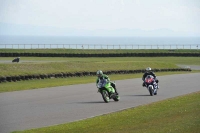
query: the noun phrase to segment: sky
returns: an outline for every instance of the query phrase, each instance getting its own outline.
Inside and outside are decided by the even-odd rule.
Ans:
[[[20,32],[24,34],[31,34],[32,28],[33,29],[38,29],[38,32],[33,30],[32,34],[40,34],[40,32],[45,31],[43,34],[49,33],[55,35],[65,34],[65,31],[72,31],[76,34],[85,34],[97,32],[105,33],[112,30],[113,35],[118,32],[125,32],[130,35],[132,31],[137,34],[137,31],[142,33],[152,31],[158,31],[154,34],[160,34],[163,32],[173,32],[178,34],[185,33],[185,35],[200,35],[200,0],[0,0],[0,31],[1,35],[6,34],[11,34],[13,33],[18,34]],[[20,27],[22,30],[21,31],[15,27]]]

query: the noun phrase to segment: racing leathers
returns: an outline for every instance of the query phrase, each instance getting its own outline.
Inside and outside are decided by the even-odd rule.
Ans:
[[[142,86],[144,86],[142,87],[146,86],[144,81],[147,75],[152,75],[154,78],[156,83],[158,83],[159,82],[154,72],[150,71],[144,73],[142,78],[143,82]],[[158,88],[159,88],[159,87],[158,86]]]
[[[99,80],[106,79],[110,82],[112,87],[114,88],[117,95],[119,94],[116,88],[116,87],[115,83],[111,82],[108,76],[104,74],[102,76],[97,78],[96,83],[97,85],[99,81]]]

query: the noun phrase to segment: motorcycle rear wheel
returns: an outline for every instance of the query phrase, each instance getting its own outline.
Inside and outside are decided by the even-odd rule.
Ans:
[[[119,96],[115,96],[117,97],[113,98],[114,101],[119,101]]]

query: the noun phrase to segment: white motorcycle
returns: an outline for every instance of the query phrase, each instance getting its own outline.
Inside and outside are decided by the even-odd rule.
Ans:
[[[147,75],[144,81],[145,83],[145,85],[149,92],[151,96],[156,95],[157,95],[158,83],[157,85],[156,81],[152,75]]]

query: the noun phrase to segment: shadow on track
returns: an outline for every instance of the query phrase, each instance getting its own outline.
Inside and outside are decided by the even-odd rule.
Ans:
[[[77,104],[93,104],[102,103],[106,103],[103,101],[93,101],[91,102],[77,102]]]
[[[151,96],[148,94],[144,95],[123,95],[126,96]]]
[[[77,104],[93,104],[102,103],[106,103],[103,101],[92,101],[90,102],[77,102]],[[113,100],[109,101],[109,103],[114,103],[115,102],[116,104],[116,101],[111,101]]]

